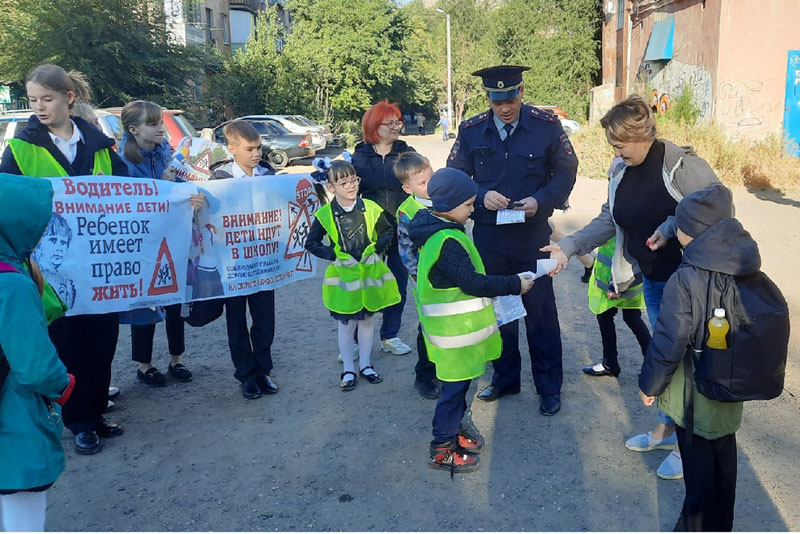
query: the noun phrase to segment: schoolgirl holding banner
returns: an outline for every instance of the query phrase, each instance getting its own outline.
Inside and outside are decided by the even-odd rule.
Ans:
[[[33,70],[26,80],[26,90],[33,114],[28,120],[27,127],[11,140],[3,155],[0,172],[35,177],[98,175],[128,176],[127,166],[111,148],[115,142],[92,124],[78,117],[70,117],[70,112],[77,102],[90,100],[89,84],[83,74],[73,71],[69,73],[57,65],[45,64]],[[75,451],[81,454],[98,453],[103,447],[102,439],[122,435],[122,428],[105,420],[102,415],[107,406],[112,362],[116,348],[119,326],[117,313],[62,317],[49,326],[50,337],[68,372],[75,376],[78,385],[63,410],[64,425],[74,433]]]
[[[125,104],[121,113],[124,135],[118,149],[131,177],[176,181],[175,172],[171,164],[174,151],[165,136],[162,107],[153,102],[138,100]],[[121,322],[131,324],[132,359],[138,363],[137,379],[145,385],[158,387],[167,385],[166,377],[152,363],[153,342],[156,323],[166,316],[165,322],[170,358],[168,370],[173,379],[183,382],[191,381],[193,376],[181,360],[185,351],[184,322],[180,314],[182,304],[174,304],[163,308],[135,310],[121,315]],[[190,196],[190,202],[195,210],[201,207],[205,199],[204,195],[198,194]]]

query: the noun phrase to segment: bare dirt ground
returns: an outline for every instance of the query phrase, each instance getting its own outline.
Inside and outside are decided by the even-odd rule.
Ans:
[[[598,360],[601,351],[597,324],[587,305],[586,286],[578,280],[583,268],[574,258],[570,268],[555,280],[564,349],[563,410],[553,418],[541,417],[528,363],[523,357],[523,393],[492,403],[472,402],[472,419],[488,440],[479,471],[454,477],[425,467],[434,402],[420,398],[413,388],[415,351],[405,357],[379,353],[375,342],[373,363],[386,380],[376,386],[361,380],[357,390],[345,394],[339,391],[335,324],[321,304],[320,280],[304,281],[276,290],[277,324],[272,377],[282,390],[276,395],[245,402],[233,377],[223,319],[201,329],[187,328],[187,364],[195,375],[194,382],[153,389],[136,382],[127,326],[121,329],[113,382],[123,390],[111,418],[125,426],[125,436],[107,441],[102,453],[86,458],[73,453],[70,433],[63,434],[68,468],[49,493],[48,529],[80,531],[337,530],[353,531],[566,530],[672,530],[685,492],[681,481],[660,481],[654,473],[667,452],[635,453],[624,448],[623,440],[654,425],[655,408],[644,408],[638,400],[637,377],[641,356],[631,332],[618,320],[618,342],[623,373],[618,379],[585,377],[580,368]],[[800,531],[800,364],[800,333],[794,328],[785,393],[775,401],[747,403],[739,440],[739,472],[735,529],[745,531]],[[765,272],[780,286],[790,304],[793,318],[800,317],[800,194],[774,195],[735,190],[736,214],[759,243]],[[566,233],[579,228],[597,213],[606,195],[605,182],[579,179],[571,199],[573,209],[554,218]],[[405,139],[441,167],[452,143],[433,135]],[[406,306],[401,337],[412,346],[418,322],[413,306]],[[155,364],[166,372],[167,349],[162,325],[156,335]],[[489,381],[488,373],[474,384],[471,393]]]

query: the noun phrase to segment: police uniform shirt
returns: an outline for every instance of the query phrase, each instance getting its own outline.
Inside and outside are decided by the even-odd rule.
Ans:
[[[482,202],[487,191],[494,190],[515,201],[528,197],[536,199],[539,207],[536,215],[525,220],[524,226],[546,224],[554,209],[564,205],[575,183],[578,162],[571,144],[556,117],[531,106],[522,105],[518,119],[510,139],[504,144],[505,131],[503,126],[496,128],[496,122],[500,122],[490,110],[463,122],[447,162],[447,166],[459,169],[472,176],[478,186],[478,193],[472,218],[476,224],[496,224],[496,212],[485,208]]]
[[[506,128],[506,124],[496,115],[492,114],[495,127],[500,135],[501,141],[505,141],[507,136],[512,135],[516,128],[519,122],[519,118],[518,118],[510,124],[511,128],[509,132]]]

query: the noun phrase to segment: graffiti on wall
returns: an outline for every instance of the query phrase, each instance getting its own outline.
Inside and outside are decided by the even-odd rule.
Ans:
[[[764,122],[764,115],[766,111],[760,101],[759,97],[763,87],[763,82],[758,80],[749,80],[745,81],[725,81],[720,86],[717,101],[717,118],[724,126],[747,129],[760,127]]]
[[[699,120],[710,120],[713,109],[713,102],[712,79],[708,70],[701,66],[684,64],[674,60],[665,63],[659,62],[645,62],[641,65],[637,74],[637,80],[655,88],[651,96],[651,107],[662,114],[670,107],[670,98],[674,99],[683,92],[684,86],[688,86],[692,93],[694,102],[700,111]]]

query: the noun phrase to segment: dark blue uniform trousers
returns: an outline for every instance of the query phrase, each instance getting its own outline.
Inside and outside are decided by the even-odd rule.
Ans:
[[[562,348],[557,311],[553,289],[552,278],[545,276],[536,280],[532,289],[521,298],[527,313],[525,319],[526,335],[529,347],[533,379],[538,395],[560,394],[563,377],[562,366]],[[549,244],[550,227],[545,223],[544,227],[532,232],[530,228],[519,225],[509,225],[499,226],[476,224],[473,231],[474,240],[483,260],[488,275],[512,275],[527,271],[536,272],[536,260],[549,258],[549,253],[540,252],[539,248]],[[516,390],[520,389],[521,358],[519,347],[519,320],[499,327],[503,344],[501,357],[493,362],[494,372],[491,383],[502,390]]]
[[[225,301],[228,341],[232,359],[235,369],[234,377],[241,381],[253,380],[260,374],[269,375],[273,367],[271,348],[274,339],[275,321],[274,290],[265,290],[244,296],[227,297]],[[252,319],[252,325],[248,332],[247,309],[248,305]]]
[[[466,400],[466,395],[472,380],[464,380],[453,382],[441,381],[441,393],[435,409],[432,425],[432,430],[434,438],[431,445],[439,445],[448,442],[454,442],[457,437],[467,405]]]

